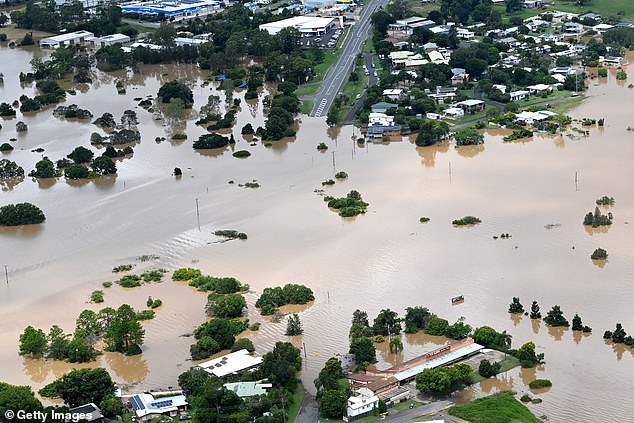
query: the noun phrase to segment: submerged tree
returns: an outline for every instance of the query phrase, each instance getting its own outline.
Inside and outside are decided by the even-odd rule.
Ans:
[[[569,327],[569,322],[565,318],[561,309],[559,305],[554,305],[550,311],[548,311],[546,317],[542,320],[547,324],[554,327]]]
[[[522,313],[524,312],[524,308],[520,301],[519,297],[513,297],[512,302],[509,306],[509,310],[507,311],[510,313]]]
[[[299,335],[303,333],[303,329],[300,321],[299,314],[295,313],[288,317],[287,323],[286,334],[288,336],[292,336]]]
[[[403,348],[403,344],[401,340],[400,339],[395,337],[391,339],[389,345],[389,349],[391,353],[398,353],[402,352]]]
[[[542,315],[540,311],[540,308],[537,302],[538,301],[533,301],[531,307],[530,318],[533,319],[541,319]]]

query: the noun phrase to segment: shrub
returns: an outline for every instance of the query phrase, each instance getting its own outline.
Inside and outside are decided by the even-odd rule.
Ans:
[[[336,179],[344,179],[348,178],[348,174],[347,173],[343,171],[340,171],[336,173],[335,176]]]
[[[485,359],[480,362],[478,372],[481,376],[486,378],[497,375],[499,372],[501,367],[501,363],[497,362],[491,363],[489,360]]]
[[[426,334],[438,336],[444,336],[446,331],[449,325],[448,321],[441,318],[435,317],[430,320],[430,322],[425,326],[424,331]]]
[[[288,304],[305,304],[310,301],[314,300],[313,290],[305,286],[296,284],[288,284],[283,287],[267,288],[264,289],[262,294],[258,299],[255,304],[256,307],[261,309],[261,313],[264,315],[274,313],[277,307]]]
[[[385,337],[384,339],[383,335],[378,335],[374,338],[374,342],[377,343],[381,343],[385,342]]]
[[[331,179],[329,179],[325,181],[322,181],[321,185],[324,186],[334,185],[335,183],[335,181]]]
[[[595,213],[589,212],[584,218],[583,225],[590,225],[594,228],[601,226],[608,226],[612,224],[612,214],[608,212],[608,215],[603,215],[597,206],[594,212]]]
[[[106,282],[102,282],[102,286],[105,288],[109,288],[111,287],[113,283],[109,281],[104,281]]]
[[[16,123],[16,132],[26,132],[28,129],[28,127],[24,122],[20,121]]]
[[[552,387],[552,383],[550,380],[546,379],[537,379],[535,380],[534,380],[529,383],[529,387],[532,389],[537,389],[549,387]]]
[[[0,151],[4,152],[11,151],[15,148],[8,143],[2,143],[0,146]]]
[[[156,313],[152,310],[143,310],[136,313],[136,320],[150,320],[154,318]]]
[[[525,403],[533,401],[532,400],[532,398],[527,394],[525,394],[520,397],[520,401]]]
[[[523,313],[524,311],[523,305],[520,303],[520,299],[517,297],[513,297],[512,302],[509,306],[509,308],[508,312],[511,313]]]
[[[126,271],[130,271],[135,266],[132,264],[125,264],[114,267],[112,270],[112,273],[117,273]]]
[[[243,135],[247,135],[254,134],[255,132],[251,123],[247,123],[241,130],[241,134]]]
[[[187,135],[182,133],[177,133],[172,136],[173,141],[174,140],[182,140],[187,139]]]
[[[350,217],[365,213],[369,204],[364,202],[361,196],[357,191],[353,190],[348,193],[346,197],[338,198],[324,197],[324,201],[328,201],[328,207],[338,210],[338,214],[342,217]]]
[[[607,251],[601,248],[596,248],[598,249],[595,249],[591,256],[592,261],[593,260],[605,260],[609,257]]]
[[[34,224],[38,224],[44,222],[46,218],[42,210],[33,204],[24,202],[25,203],[10,204],[0,207],[0,226],[16,226]]]
[[[615,201],[616,200],[612,197],[604,196],[596,200],[596,204],[599,205],[614,205]]]
[[[89,170],[84,166],[80,164],[72,164],[64,169],[64,175],[67,179],[76,180],[81,179],[85,179],[89,177]]]
[[[218,230],[214,232],[214,235],[230,239],[247,239],[247,235],[245,233],[239,232],[235,230]]]
[[[328,149],[328,146],[324,143],[322,142],[317,145],[317,150],[320,151],[324,151]]]
[[[524,138],[528,138],[533,136],[533,132],[529,130],[525,129],[518,129],[520,130],[516,130],[510,135],[503,137],[503,141],[506,142],[514,141],[515,140]]]
[[[236,279],[231,277],[222,277],[200,276],[193,279],[189,282],[189,285],[198,288],[199,291],[213,291],[218,294],[229,294],[238,292],[243,290],[244,286]]]
[[[253,343],[250,339],[246,338],[239,338],[241,339],[237,339],[231,348],[232,353],[233,352],[245,349],[250,353],[254,352],[255,351],[255,347]]]
[[[564,317],[562,312],[560,306],[554,305],[551,310],[547,312],[547,314],[543,319],[545,323],[553,327],[562,327],[560,326],[566,327],[570,326],[568,321]]]
[[[149,270],[145,272],[141,275],[141,278],[146,282],[161,282],[164,274],[167,271],[163,269],[155,269],[153,270]]]
[[[199,139],[193,143],[193,149],[208,149],[221,148],[227,146],[229,143],[229,139],[223,136],[216,133],[210,134],[205,134],[199,137]]]
[[[116,282],[122,287],[127,288],[129,288],[141,286],[141,277],[137,275],[125,275]]]
[[[7,159],[0,159],[0,179],[4,179],[19,178],[24,176],[24,169],[16,164],[16,163]]]
[[[95,290],[97,291],[93,291],[90,296],[90,301],[96,303],[100,303],[104,302],[104,292],[100,290]]]
[[[249,328],[249,330],[254,331],[258,331],[261,325],[261,323],[257,322],[255,323],[253,323]]]
[[[480,219],[474,216],[469,215],[459,219],[454,220],[453,219],[452,224],[458,226],[468,225],[472,225],[481,223]]]
[[[245,150],[240,150],[233,153],[233,157],[240,158],[246,158],[252,155],[251,154],[249,151]]]
[[[173,172],[174,176],[180,176],[182,175],[182,171],[179,167],[175,167]]]
[[[422,217],[418,220],[422,223],[425,223],[430,221],[430,218],[428,217]]]
[[[172,280],[177,281],[187,281],[202,276],[200,269],[188,268],[181,268],[174,271],[172,276]]]

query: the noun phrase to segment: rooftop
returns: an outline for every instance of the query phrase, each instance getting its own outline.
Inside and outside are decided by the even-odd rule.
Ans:
[[[484,348],[483,346],[476,343],[470,343],[470,344],[444,354],[418,365],[393,375],[399,381],[405,380],[411,378],[420,373],[425,369],[438,367],[450,363],[457,361],[462,358],[475,353]]]
[[[273,385],[269,383],[251,382],[237,382],[235,383],[230,383],[224,384],[224,387],[235,392],[239,397],[250,397],[258,395],[262,395],[266,394],[268,388],[272,388]]]
[[[221,377],[243,370],[258,366],[262,362],[262,358],[250,355],[246,349],[244,349],[198,364],[198,367],[203,369],[209,373]]]
[[[178,410],[178,408],[187,406],[187,403],[185,395],[175,395],[177,396],[155,398],[150,394],[143,393],[141,394],[137,394],[130,397],[129,401],[137,417],[143,417],[152,414],[160,414],[167,413]]]

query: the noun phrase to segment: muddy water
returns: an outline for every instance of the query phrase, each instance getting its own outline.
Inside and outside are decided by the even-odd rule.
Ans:
[[[29,201],[39,205],[47,215],[46,224],[22,229],[1,230],[0,256],[10,269],[10,283],[0,285],[0,373],[6,382],[42,386],[72,367],[66,364],[34,362],[17,356],[17,338],[27,324],[47,329],[56,322],[69,331],[82,308],[100,309],[86,302],[91,291],[114,278],[109,269],[121,263],[137,263],[137,268],[195,266],[212,275],[231,275],[251,285],[249,319],[263,323],[259,331],[248,335],[262,354],[284,337],[285,323],[271,323],[254,313],[253,303],[264,287],[292,282],[304,283],[314,289],[317,298],[312,306],[298,310],[306,333],[290,340],[307,353],[302,377],[308,389],[327,357],[347,351],[347,333],[353,309],[366,309],[372,317],[386,306],[402,314],[407,306],[424,305],[452,321],[463,315],[473,325],[488,324],[513,334],[515,346],[533,339],[548,360],[543,368],[530,371],[516,369],[494,381],[486,381],[464,394],[461,398],[511,387],[524,393],[533,377],[547,377],[554,382],[549,392],[537,394],[544,402],[530,408],[554,421],[609,421],[634,412],[629,396],[634,386],[634,353],[605,344],[600,335],[620,321],[626,329],[634,330],[630,304],[634,296],[631,241],[634,229],[634,197],[630,188],[634,147],[630,107],[634,93],[610,74],[606,84],[594,79],[589,99],[570,114],[576,117],[606,118],[605,128],[593,128],[588,138],[538,136],[521,142],[502,143],[503,132],[490,132],[483,147],[457,150],[447,144],[417,149],[409,139],[361,147],[351,144],[352,128],[327,129],[323,120],[303,117],[296,138],[276,142],[273,147],[250,146],[239,133],[243,124],[263,125],[261,101],[242,106],[233,130],[237,148],[252,151],[250,159],[233,159],[230,148],[208,154],[194,153],[190,141],[206,131],[187,121],[188,141],[155,143],[155,136],[168,136],[171,131],[138,107],[142,142],[135,146],[135,157],[118,162],[118,176],[84,184],[26,179],[1,194],[2,204]],[[188,366],[189,334],[204,318],[205,295],[170,281],[127,290],[114,286],[106,291],[106,307],[127,302],[140,309],[149,295],[164,300],[155,320],[144,323],[147,334],[142,356],[129,358],[107,353],[98,360],[129,390],[168,388]],[[85,86],[65,102],[91,110],[96,117],[107,110],[118,117],[124,109],[136,107],[133,98],[154,95],[161,83],[175,77],[198,81],[194,91],[197,108],[216,90],[200,85],[202,75],[186,66],[143,67],[142,73],[99,74],[92,86]],[[0,142],[15,136],[14,121],[23,120],[30,127],[7,156],[29,171],[41,155],[30,151],[41,146],[52,159],[61,158],[78,145],[88,146],[90,133],[99,130],[89,123],[69,122],[52,117],[50,110],[4,122]],[[520,296],[526,308],[534,298],[545,310],[559,303],[569,319],[577,311],[595,333],[580,337],[568,330],[554,331],[524,318],[511,320],[506,312],[511,296]],[[328,195],[342,195],[355,188],[370,205],[367,215],[345,220],[329,210],[314,191],[337,170],[346,170],[351,178],[324,189]],[[31,83],[21,89],[16,76],[29,68],[30,52],[3,49],[5,83],[0,92],[3,102],[34,91]],[[383,368],[437,347],[444,339],[403,334],[404,352],[396,357],[380,346],[378,368]],[[587,232],[581,224],[584,214],[594,209],[594,200],[604,195],[615,196],[614,225],[606,231]],[[236,229],[248,234],[249,240],[217,243],[211,232],[217,229]],[[480,217],[483,223],[469,228],[453,228],[450,221],[468,214]],[[610,260],[602,269],[591,262],[590,253],[599,246],[609,251]],[[116,95],[113,78],[123,79],[129,94]],[[141,254],[157,254],[160,259],[142,264],[135,259]],[[465,304],[451,307],[450,297],[464,294]],[[237,185],[256,179],[262,186],[251,190]],[[178,181],[169,174],[178,165],[185,173]],[[326,153],[315,151],[319,141],[330,146]],[[492,239],[500,233],[510,233],[511,239]],[[422,215],[432,218],[426,225],[418,222]],[[196,198],[200,206],[200,223],[196,215]]]

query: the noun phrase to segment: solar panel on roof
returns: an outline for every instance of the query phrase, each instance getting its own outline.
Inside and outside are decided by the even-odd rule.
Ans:
[[[130,398],[130,402],[134,410],[141,410],[145,409],[145,407],[143,403],[140,399],[135,396],[134,396]]]

